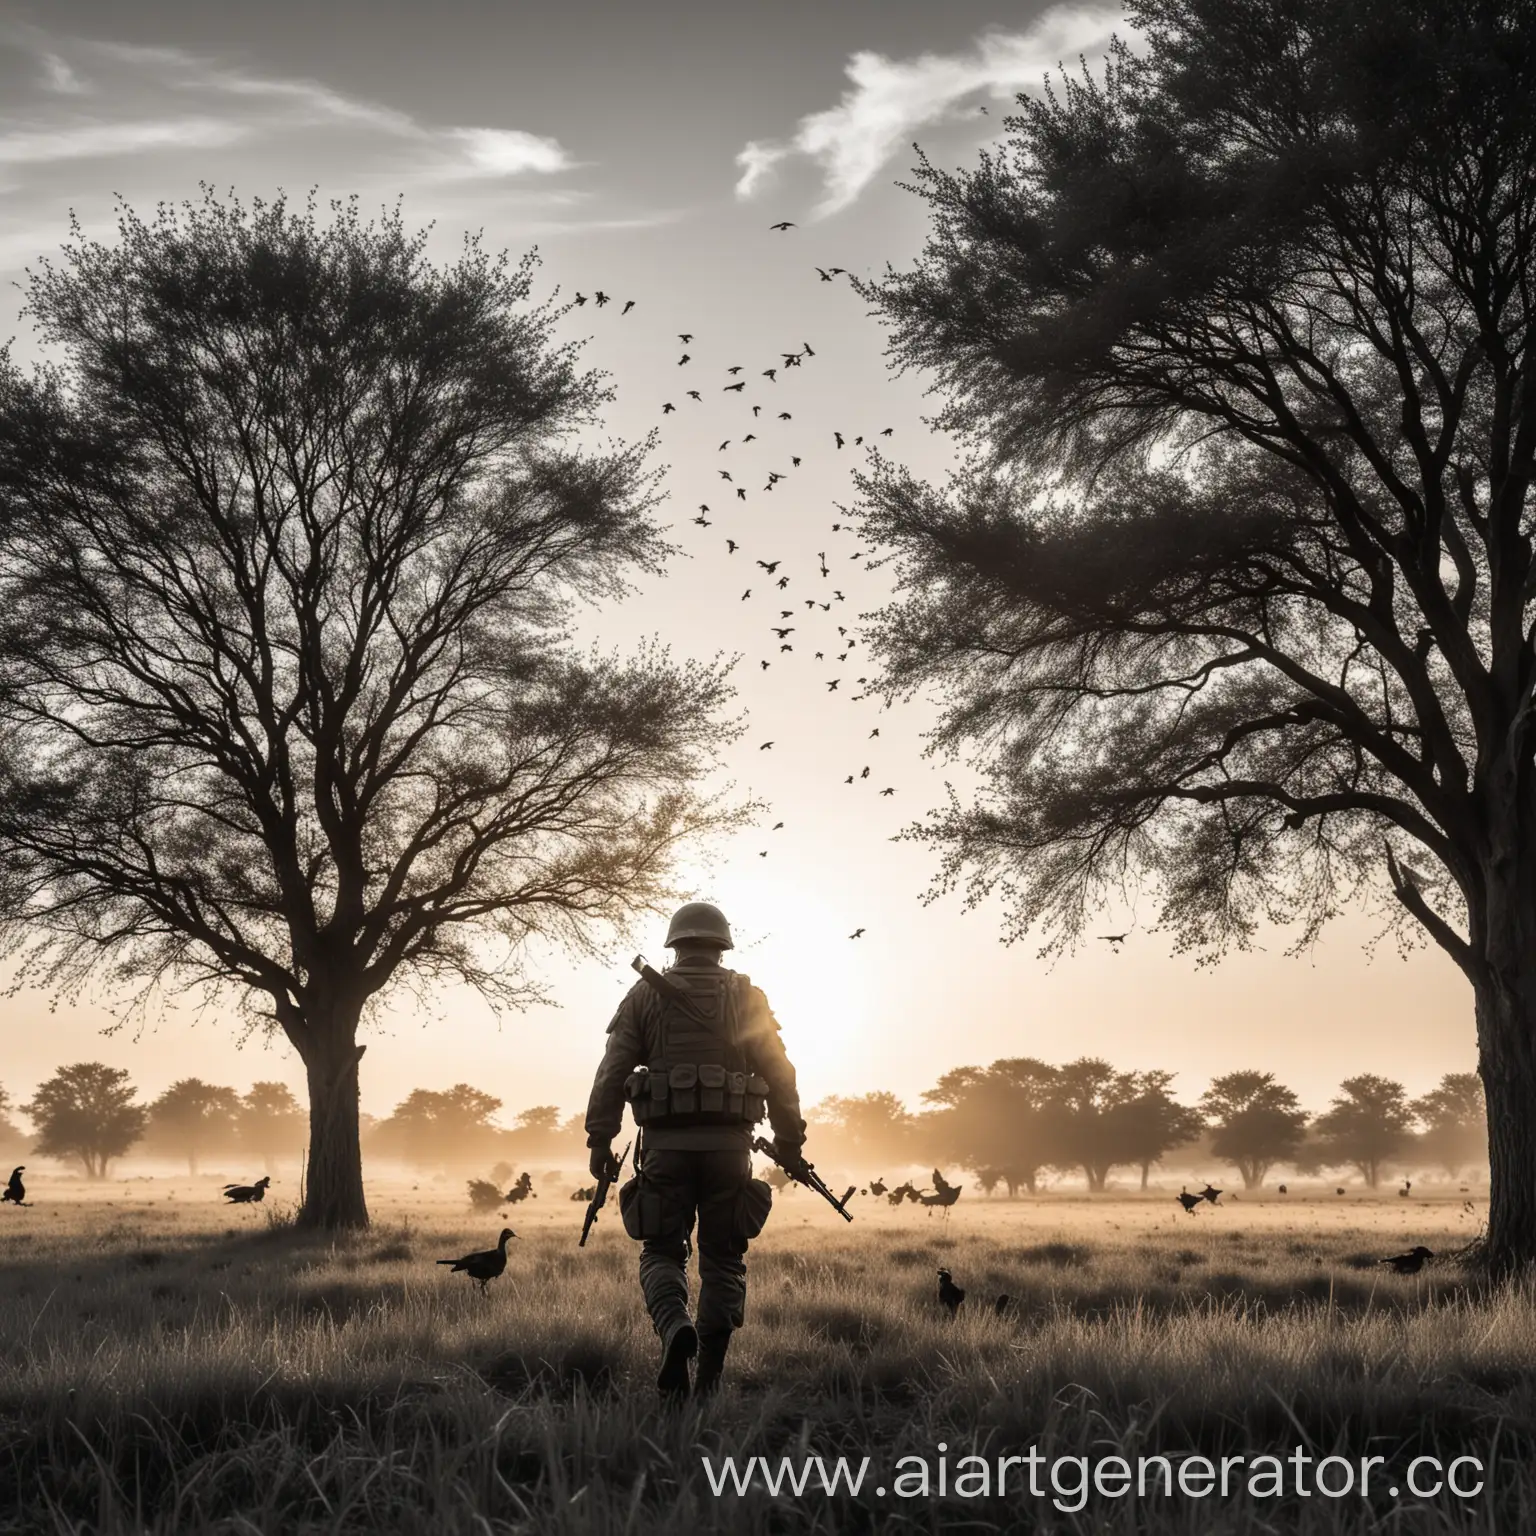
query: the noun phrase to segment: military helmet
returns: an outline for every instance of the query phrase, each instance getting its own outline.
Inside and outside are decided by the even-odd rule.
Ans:
[[[710,902],[694,901],[682,905],[672,917],[665,941],[665,947],[674,947],[679,940],[692,939],[708,940],[726,949],[734,947],[728,923],[722,911]]]

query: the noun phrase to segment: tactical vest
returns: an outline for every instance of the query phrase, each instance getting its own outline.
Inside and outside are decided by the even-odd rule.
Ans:
[[[756,1124],[765,1116],[768,1083],[752,1070],[740,1040],[741,978],[724,968],[712,973],[670,971],[667,978],[687,993],[696,1021],[680,1006],[654,993],[658,1014],[652,1059],[626,1079],[626,1092],[638,1126],[660,1128]]]

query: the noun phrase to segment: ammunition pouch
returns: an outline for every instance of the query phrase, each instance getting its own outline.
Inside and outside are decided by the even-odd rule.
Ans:
[[[658,1188],[641,1173],[631,1177],[619,1190],[619,1201],[621,1220],[627,1235],[636,1241],[678,1236],[684,1228],[679,1213],[664,1197]]]
[[[626,1079],[625,1091],[638,1127],[660,1127],[756,1125],[766,1114],[768,1083],[756,1073],[732,1071],[717,1063],[677,1063],[637,1069]]]
[[[733,1230],[739,1249],[744,1252],[747,1242],[759,1235],[765,1224],[772,1205],[772,1189],[764,1180],[753,1177],[744,1182],[736,1201],[733,1220]]]

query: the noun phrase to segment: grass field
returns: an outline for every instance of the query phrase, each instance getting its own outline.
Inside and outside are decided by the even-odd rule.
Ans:
[[[1398,1278],[1370,1261],[1419,1242],[1448,1253],[1474,1235],[1480,1214],[1459,1196],[1271,1195],[1183,1215],[1170,1194],[985,1201],[968,1192],[949,1219],[856,1198],[850,1227],[803,1190],[782,1198],[749,1259],[751,1294],[727,1389],[713,1404],[664,1413],[654,1400],[655,1341],[639,1304],[635,1251],[610,1208],[584,1251],[575,1246],[581,1210],[553,1190],[513,1212],[512,1264],[486,1295],[430,1261],[491,1244],[502,1222],[470,1215],[449,1186],[373,1186],[374,1230],[341,1242],[301,1238],[275,1220],[283,1206],[223,1209],[210,1179],[34,1187],[34,1207],[0,1212],[0,1530],[34,1531],[431,1532],[1050,1530],[1145,1532],[1528,1531],[1536,1528],[1536,1292],[1473,1295],[1450,1265]],[[1004,1494],[957,1486],[960,1457],[1029,1454],[1046,1457],[1231,1456],[1381,1456],[1368,1497],[1252,1491],[1238,1466],[1228,1496],[1150,1493],[1073,1495],[1073,1462],[1035,1499],[1016,1465]],[[702,1457],[869,1457],[861,1490],[712,1492]],[[1387,1492],[1416,1455],[1478,1457],[1487,1488],[1472,1499]],[[935,1268],[942,1263],[971,1294],[955,1322],[936,1305]],[[915,1462],[931,1468],[928,1497],[916,1493]],[[991,1310],[1003,1291],[1017,1304],[1007,1317]]]

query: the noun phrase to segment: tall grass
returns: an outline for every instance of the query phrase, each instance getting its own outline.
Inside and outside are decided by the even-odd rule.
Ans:
[[[655,1343],[639,1305],[633,1248],[609,1222],[585,1251],[573,1244],[579,1210],[520,1214],[508,1272],[485,1296],[430,1261],[490,1241],[459,1212],[414,1207],[360,1238],[321,1241],[257,1213],[205,1213],[147,1199],[138,1208],[81,1206],[6,1223],[0,1296],[0,1529],[72,1532],[797,1532],[886,1530],[1365,1531],[1512,1532],[1536,1528],[1536,1294],[1522,1287],[1479,1296],[1445,1270],[1403,1279],[1366,1265],[1401,1213],[1262,1220],[1257,1212],[1180,1225],[1131,1201],[1028,1226],[978,1206],[950,1223],[875,1213],[849,1230],[781,1213],[751,1254],[747,1324],[732,1350],[728,1388],[715,1403],[664,1412],[654,1398]],[[1380,1454],[1399,1466],[1418,1454],[1472,1454],[1491,1465],[1488,1494],[1477,1500],[1094,1499],[1078,1514],[1018,1494],[992,1499],[876,1497],[873,1486],[904,1454],[936,1459],[941,1442],[949,1454],[1149,1455]],[[872,1457],[862,1493],[711,1495],[702,1455],[798,1455]],[[943,1262],[971,1294],[953,1322],[936,1304],[934,1269]],[[1437,1220],[1419,1230],[1437,1250],[1455,1243],[1444,1211]],[[1000,1317],[990,1303],[1005,1290],[1015,1305]]]

